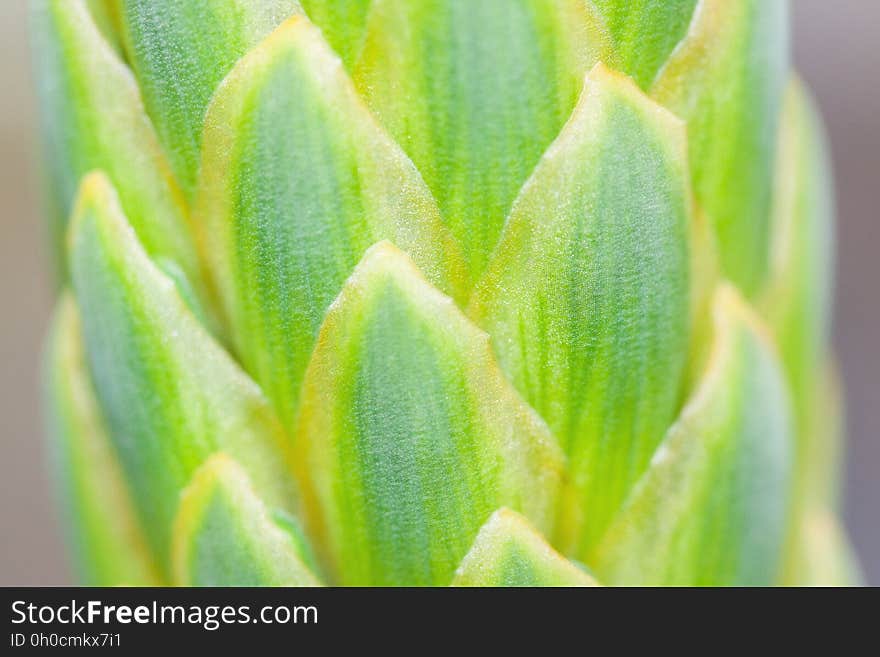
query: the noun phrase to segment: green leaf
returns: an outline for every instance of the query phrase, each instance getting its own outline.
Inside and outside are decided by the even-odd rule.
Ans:
[[[239,58],[289,16],[302,10],[296,0],[185,0],[121,0],[120,13],[126,49],[138,78],[146,107],[156,126],[183,189],[191,197],[195,184],[206,108],[217,86]]]
[[[554,550],[536,530],[521,515],[506,509],[500,509],[493,514],[480,530],[472,547],[456,571],[453,586],[531,587],[548,586],[596,586],[596,581],[580,568]]]
[[[689,245],[691,210],[683,126],[676,118],[649,100],[631,81],[599,65],[589,74],[584,93],[564,131],[542,159],[515,204],[494,257],[473,296],[469,314],[491,335],[502,367],[520,392],[548,423],[569,457],[570,483],[564,503],[560,540],[565,552],[580,556],[591,546],[642,471],[677,411],[687,354],[690,306]]]
[[[274,506],[291,508],[293,495],[286,450],[287,440],[260,390],[235,364],[191,313],[173,282],[150,261],[127,222],[107,178],[94,173],[85,179],[71,228],[69,253],[74,288],[82,316],[86,347],[98,399],[152,547],[167,566],[170,529],[180,493],[197,467],[211,454],[221,448],[245,466],[261,496]]]
[[[341,57],[347,68],[351,68],[359,55],[363,42],[368,12],[374,0],[301,0],[303,6],[311,21],[320,27],[327,41]]]
[[[836,509],[840,506],[842,460],[845,429],[842,389],[835,363],[831,359],[818,365],[813,375],[813,386],[808,396],[809,406],[803,427],[797,437],[797,451],[796,496],[802,502],[829,506]]]
[[[316,544],[337,583],[345,585],[447,585],[485,520],[502,505],[523,513],[544,532],[552,525],[552,514],[563,460],[545,425],[506,382],[492,355],[487,336],[470,323],[450,299],[428,284],[406,256],[385,241],[370,249],[329,311],[306,374],[295,450],[307,519]]]
[[[687,122],[690,159],[696,196],[714,225],[718,238],[723,273],[750,296],[756,292],[766,272],[769,240],[769,214],[775,143],[783,92],[788,73],[788,13],[786,0],[703,0],[697,7],[688,34],[672,55],[652,86],[651,95]]]
[[[288,426],[293,425],[302,376],[327,307],[370,245],[381,239],[390,239],[411,255],[435,286],[458,297],[463,275],[456,245],[444,228],[434,201],[412,164],[380,128],[354,90],[340,63],[314,26],[300,16],[286,22],[237,64],[219,91],[208,112],[197,212],[212,270],[232,331],[233,342],[244,364],[273,401]]]
[[[842,434],[841,401],[835,374],[828,361],[834,241],[833,226],[834,214],[832,180],[825,137],[820,118],[805,88],[797,79],[792,79],[786,92],[781,122],[775,179],[769,276],[761,298],[761,309],[774,331],[793,398],[797,431],[794,494],[795,503],[785,571],[785,583],[796,584],[822,581],[818,568],[824,560],[841,561],[846,560],[833,545],[846,540],[822,535],[813,525],[829,526],[835,522],[831,517],[839,497],[840,449]],[[828,566],[835,572],[841,570],[836,566]],[[841,529],[828,529],[839,534]]]
[[[784,586],[859,586],[864,581],[857,559],[847,538],[845,531],[834,513],[826,508],[816,508],[807,514],[800,526],[796,538],[798,549],[795,559],[789,566],[786,579],[781,582]]]
[[[198,263],[188,224],[184,199],[176,184],[157,137],[144,109],[137,84],[130,71],[98,30],[83,0],[39,0],[33,3],[32,24],[39,104],[51,219],[60,277],[66,277],[63,250],[63,238],[81,177],[95,168],[103,170],[117,188],[124,210],[148,253],[176,261],[192,280],[198,280]]]
[[[811,387],[795,407],[799,411],[793,491],[793,504],[782,581],[786,585],[802,585],[821,580],[820,568],[827,559],[842,567],[844,562],[852,562],[854,573],[857,568],[854,557],[848,557],[842,553],[847,552],[845,533],[833,516],[839,511],[840,503],[844,421],[841,389],[834,363],[830,361],[817,365],[812,375]],[[820,527],[825,527],[840,537],[821,536]],[[839,571],[836,565],[829,573]],[[833,545],[844,545],[839,550]]]
[[[685,35],[698,0],[592,0],[610,33],[619,70],[632,77],[641,88],[647,89],[675,47]]]
[[[59,502],[63,509],[62,516],[81,582],[93,586],[131,585],[158,585],[162,582],[150,553],[126,485],[123,473],[107,433],[101,411],[95,398],[83,350],[80,320],[74,300],[66,292],[59,301],[50,335],[45,372],[45,391],[52,456]]]
[[[832,182],[822,122],[803,86],[796,80],[792,80],[786,93],[781,126],[775,182],[769,281],[762,297],[762,309],[777,338],[782,358],[793,393],[799,428],[805,431],[812,406],[816,375],[824,367],[829,335],[834,243],[833,226],[834,215]]]
[[[588,562],[604,582],[615,585],[769,585],[775,582],[785,534],[792,454],[789,402],[783,375],[768,334],[732,286],[724,285],[718,289],[714,303],[715,343],[704,378],[652,459],[652,464]]]
[[[598,22],[582,0],[376,0],[368,17],[366,41],[355,73],[356,83],[369,103],[417,166],[437,200],[447,224],[462,245],[473,281],[480,274],[489,258],[517,192],[571,113],[589,67],[598,59],[604,45],[598,31]]]
[[[690,276],[691,283],[690,296],[690,332],[689,355],[683,391],[683,398],[688,396],[699,383],[704,371],[711,350],[714,330],[711,310],[715,291],[721,280],[719,266],[717,244],[712,226],[705,214],[699,206],[695,206],[691,223]]]
[[[252,487],[244,470],[233,460],[224,454],[216,453],[195,472],[192,481],[182,493],[179,512],[174,524],[172,555],[175,583],[184,586],[314,586],[320,583],[307,566],[290,534],[275,523],[268,510]]]
[[[124,56],[124,52],[122,43],[119,16],[119,7],[118,0],[86,0],[86,2],[96,25],[106,40],[121,57]]]

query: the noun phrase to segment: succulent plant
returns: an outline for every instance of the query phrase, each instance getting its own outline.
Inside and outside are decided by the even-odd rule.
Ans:
[[[38,0],[32,18],[47,201],[60,292],[46,358],[46,398],[60,502],[81,579],[96,584],[295,585],[746,585],[851,583],[859,577],[836,514],[841,403],[828,341],[834,203],[822,128],[809,96],[789,69],[787,4],[777,0],[300,0]]]

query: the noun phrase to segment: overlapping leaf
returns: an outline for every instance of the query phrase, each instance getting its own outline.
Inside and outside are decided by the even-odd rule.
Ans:
[[[41,113],[54,230],[62,235],[84,175],[68,251],[74,293],[60,302],[50,344],[47,395],[59,483],[83,577],[98,584],[296,585],[333,584],[596,585],[592,577],[549,545],[590,564],[607,584],[828,584],[857,582],[859,570],[836,518],[841,407],[827,351],[833,202],[820,120],[797,82],[782,96],[787,65],[786,0],[300,0],[170,2],[166,0],[38,0],[34,13]],[[721,275],[757,302],[775,335],[781,359],[750,309]],[[294,470],[303,489],[302,505],[318,559],[294,519]],[[269,399],[205,330],[219,329]]]
[[[94,396],[83,349],[79,315],[73,298],[66,293],[59,302],[52,328],[48,352],[45,390],[55,478],[65,526],[74,555],[78,574],[84,583],[97,586],[126,585],[154,585],[162,582],[154,564],[119,463],[107,432],[101,410]]]
[[[834,242],[833,227],[833,189],[821,120],[801,83],[794,78],[789,84],[783,108],[775,180],[769,278],[761,299],[761,307],[775,333],[793,398],[797,431],[797,462],[794,485],[795,506],[792,510],[785,582],[795,584],[818,580],[818,568],[811,565],[823,552],[825,561],[831,558],[832,542],[840,543],[846,539],[820,539],[816,528],[829,526],[839,492],[841,421],[840,397],[833,369],[828,363],[828,350]]]
[[[782,371],[768,334],[731,286],[724,285],[717,292],[714,305],[715,343],[703,381],[670,431],[626,505],[589,559],[602,581],[614,585],[767,585],[776,583],[786,528],[793,449],[789,400]]]
[[[696,196],[713,224],[717,233],[723,273],[751,296],[757,292],[766,272],[769,237],[769,213],[777,127],[788,70],[788,24],[786,0],[701,0],[695,11],[687,36],[675,50],[651,87],[652,97],[687,122],[690,160]]]
[[[161,137],[183,189],[190,195],[195,184],[205,112],[214,90],[235,62],[286,18],[300,10],[297,0],[225,0],[221,2],[209,0],[120,0],[118,8],[120,25],[128,56],[137,75],[144,101]]]
[[[584,571],[555,551],[535,529],[520,515],[506,509],[501,509],[493,514],[480,530],[472,547],[456,571],[452,586],[503,586],[512,587],[561,586],[596,586],[596,581]]]
[[[38,0],[33,3],[32,21],[35,49],[37,53],[39,105],[47,175],[49,209],[58,252],[59,273],[64,277],[63,237],[80,179],[92,169],[103,169],[117,188],[122,205],[141,242],[151,255],[166,257],[176,262],[191,280],[198,280],[198,265],[187,221],[183,197],[176,184],[155,132],[145,112],[136,80],[117,53],[101,34],[83,0]]]
[[[787,568],[787,578],[782,580],[783,585],[798,586],[858,586],[863,580],[857,559],[850,545],[845,531],[835,513],[828,509],[814,508],[804,516],[803,520],[798,525],[794,539],[798,544],[798,548]]]
[[[762,308],[776,335],[796,405],[799,426],[807,431],[805,416],[809,413],[816,376],[824,365],[829,334],[834,241],[833,228],[833,197],[827,152],[821,122],[801,84],[793,79],[786,93],[780,136],[773,210],[773,229],[769,280],[762,301]]]
[[[204,463],[195,473],[192,481],[182,493],[180,507],[174,526],[172,554],[175,580],[178,585],[213,586],[316,586],[319,582],[310,570],[291,535],[274,522],[268,510],[253,489],[246,474],[236,462],[219,452]]]
[[[570,458],[571,483],[562,520],[562,545],[580,555],[589,548],[646,464],[676,413],[687,350],[689,305],[689,240],[691,212],[683,127],[673,116],[646,98],[630,81],[598,65],[590,74],[580,101],[564,131],[542,159],[515,204],[493,260],[473,296],[469,313],[491,334],[503,368],[527,400],[545,418]]]
[[[482,525],[493,511],[504,505],[524,514],[543,531],[550,529],[563,460],[545,425],[507,383],[493,359],[487,336],[471,324],[448,298],[428,284],[406,256],[388,243],[379,243],[368,252],[329,311],[305,378],[295,456],[303,486],[304,504],[316,545],[338,584],[447,585]]]
[[[445,220],[462,246],[473,280],[481,273],[496,242],[514,198],[547,146],[552,142],[573,109],[585,75],[605,47],[597,19],[582,0],[375,0],[369,15],[364,47],[354,73],[358,87],[418,168],[436,198]]]
[[[686,34],[698,0],[587,0],[595,6],[604,21],[611,36],[616,64],[622,72],[632,77],[641,88],[647,89],[676,46]]]
[[[208,112],[197,212],[208,256],[240,358],[273,400],[288,425],[293,423],[302,375],[326,309],[367,248],[377,240],[388,238],[407,251],[436,286],[458,297],[463,275],[455,244],[444,229],[433,199],[410,161],[385,134],[358,97],[339,61],[307,18],[290,19],[239,62],[216,95]]]
[[[226,451],[245,466],[261,496],[274,507],[290,508],[293,501],[285,454],[286,439],[277,420],[258,388],[212,339],[181,298],[174,283],[150,261],[125,218],[113,189],[103,174],[91,174],[84,181],[70,235],[70,257],[73,285],[82,315],[89,365],[111,437],[154,551],[167,565],[170,529],[181,489],[186,485],[195,469],[218,448]]]
[[[310,19],[321,28],[324,35],[328,42],[340,56],[347,67],[351,68],[356,60],[362,46],[368,12],[374,0],[301,0],[302,5]]]
[[[88,7],[97,26],[109,44],[122,56],[124,56],[124,51],[122,41],[119,16],[119,5],[118,0],[85,0]]]
[[[699,207],[695,207],[693,219],[691,223],[690,300],[691,311],[689,353],[683,395],[689,394],[698,383],[706,364],[712,345],[713,335],[712,314],[711,309],[716,288],[721,279],[720,274],[717,247],[714,231],[706,215]]]
[[[783,585],[855,585],[860,579],[857,560],[848,544],[845,532],[835,517],[840,505],[840,477],[842,468],[843,414],[840,386],[835,369],[829,362],[814,371],[812,385],[807,395],[807,405],[799,409],[795,474],[792,488],[794,501],[789,518],[789,535],[785,553],[785,561],[780,581]]]

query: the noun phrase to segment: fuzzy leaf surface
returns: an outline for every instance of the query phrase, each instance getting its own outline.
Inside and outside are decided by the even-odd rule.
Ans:
[[[554,140],[574,107],[585,75],[604,47],[597,20],[583,0],[376,0],[369,15],[365,43],[354,76],[362,94],[417,166],[434,195],[447,224],[461,244],[473,281],[481,273],[496,243],[513,200],[547,146]]]
[[[242,467],[223,453],[217,453],[195,472],[192,482],[183,490],[179,511],[174,524],[173,545],[173,565],[176,584],[184,586],[314,586],[320,583],[308,568],[292,536],[274,522],[269,511],[255,491]]]
[[[91,174],[84,181],[71,228],[69,251],[74,289],[81,312],[84,337],[98,400],[103,408],[111,438],[154,552],[167,564],[170,532],[180,493],[198,466],[212,453],[221,448],[243,464],[263,498],[274,507],[290,508],[293,502],[286,436],[261,391],[237,366],[197,320],[179,294],[174,283],[152,263],[127,222],[114,190],[104,175]]]
[[[456,571],[453,586],[527,587],[550,586],[596,586],[596,581],[584,571],[554,550],[546,541],[521,515],[506,509],[500,509],[493,514],[480,530],[472,547]]]
[[[652,460],[651,465],[589,560],[603,582],[614,585],[669,585],[750,586],[771,585],[776,581],[786,528],[793,449],[789,402],[784,376],[768,334],[731,285],[721,285],[714,301],[715,341],[704,378]]]
[[[101,33],[83,0],[36,0],[32,6],[31,18],[38,86],[40,117],[49,210],[60,278],[66,277],[63,240],[81,177],[94,169],[104,170],[116,188],[130,222],[150,255],[166,257],[176,262],[191,279],[198,280],[198,265],[183,198],[153,127],[144,109],[137,82],[131,72]]]
[[[289,427],[293,424],[303,374],[326,310],[370,244],[387,238],[409,253],[436,286],[456,296],[464,276],[457,247],[443,226],[434,201],[415,168],[374,119],[354,89],[337,56],[329,48],[318,29],[301,16],[284,23],[237,64],[216,95],[208,112],[203,165],[196,214],[214,281],[232,334],[232,341],[247,370],[258,380]]]
[[[785,85],[789,72],[787,0],[701,0],[697,7],[687,35],[664,66],[651,88],[651,95],[687,123],[690,162],[696,197],[712,222],[717,235],[723,274],[751,297],[758,291],[767,271],[767,257],[770,238],[770,208],[777,130]]]
[[[321,28],[325,38],[341,58],[349,70],[356,61],[363,43],[367,17],[374,0],[301,0],[302,5],[311,21]]]
[[[632,77],[642,89],[647,89],[674,49],[685,35],[698,0],[591,0],[605,24],[611,36],[616,63],[620,71]]]
[[[122,584],[133,586],[160,585],[162,580],[150,551],[120,464],[107,431],[102,412],[95,397],[83,347],[80,318],[75,302],[68,292],[59,301],[50,335],[46,368],[45,396],[48,413],[52,460],[59,501],[63,509],[64,526],[73,551],[78,575],[85,585],[112,586]]]
[[[121,0],[118,11],[127,53],[137,77],[146,107],[156,126],[183,189],[190,196],[194,187],[199,163],[200,147],[206,108],[217,86],[239,58],[289,16],[300,11],[297,0],[185,0]]]
[[[329,311],[306,374],[295,451],[307,516],[318,551],[340,585],[447,585],[485,520],[502,505],[521,512],[545,532],[551,525],[563,459],[545,424],[520,398],[496,365],[486,336],[465,318],[452,301],[427,283],[406,256],[385,241],[370,249]]]
[[[690,291],[689,286],[691,212],[683,127],[677,119],[648,99],[632,82],[598,64],[588,77],[581,99],[564,131],[541,160],[515,204],[494,257],[471,299],[470,314],[492,337],[501,365],[521,394],[547,421],[569,458],[570,475],[559,535],[564,550],[581,557],[600,534],[645,466],[676,414],[688,345]]]

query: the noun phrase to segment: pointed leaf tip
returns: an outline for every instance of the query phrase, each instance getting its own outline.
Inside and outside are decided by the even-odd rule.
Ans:
[[[39,0],[32,4],[32,29],[48,200],[61,280],[67,275],[64,259],[63,238],[82,176],[94,169],[103,169],[118,191],[120,202],[140,240],[151,255],[166,257],[176,262],[195,284],[200,280],[200,271],[184,198],[176,182],[155,131],[145,111],[137,82],[129,69],[98,29],[84,0]]]
[[[290,428],[294,424],[303,373],[327,308],[369,246],[386,238],[406,250],[434,285],[457,298],[462,297],[463,266],[457,247],[442,224],[435,202],[412,163],[381,128],[358,95],[336,55],[329,48],[318,29],[303,16],[287,20],[242,59],[224,81],[209,107],[195,217],[204,237],[210,268],[230,325],[234,345],[248,371],[259,381]]]
[[[304,380],[296,449],[308,521],[319,549],[338,583],[384,585],[447,585],[483,522],[498,506],[511,506],[546,530],[552,522],[552,508],[561,475],[562,458],[545,425],[506,382],[493,359],[487,335],[471,324],[450,299],[431,286],[403,253],[386,242],[371,248],[328,312]]]
[[[201,325],[181,297],[174,282],[152,263],[130,227],[108,178],[100,173],[85,178],[71,226],[69,250],[73,286],[80,309],[87,355],[97,397],[106,417],[108,430],[154,553],[167,570],[170,527],[180,492],[201,462],[217,449],[225,449],[246,467],[261,495],[279,508],[291,508],[294,496],[285,434],[263,395]]]
[[[347,68],[351,69],[362,48],[367,18],[374,0],[302,0],[302,4],[310,20],[321,28],[328,42],[342,59]]]
[[[784,88],[789,69],[788,3],[784,0],[702,0],[698,4],[686,35],[660,71],[650,90],[651,96],[687,122],[691,172],[697,200],[707,213],[717,234],[723,275],[739,286],[750,299],[758,292],[766,274],[769,237],[769,216],[777,131]]]
[[[177,0],[123,0],[117,7],[127,53],[137,77],[144,102],[156,126],[183,189],[191,196],[195,185],[206,108],[217,86],[236,61],[286,18],[300,10],[297,0],[226,0],[222,2],[181,2]]]
[[[604,34],[585,0],[446,0],[382,0],[374,3],[367,20],[365,42],[353,74],[356,84],[372,108],[418,168],[437,201],[445,221],[462,246],[470,275],[469,282],[475,282],[485,267],[519,189],[572,111],[587,70],[605,52]]]
[[[688,345],[690,290],[690,237],[692,217],[683,124],[644,95],[631,80],[599,63],[588,74],[579,103],[559,137],[547,150],[515,202],[499,244],[470,301],[469,315],[491,335],[501,366],[519,391],[549,424],[569,457],[570,474],[557,539],[566,552],[583,558],[644,468],[674,417],[679,399]]]
[[[501,509],[492,514],[480,530],[473,545],[456,571],[452,586],[536,587],[541,586],[597,586],[596,581],[583,570],[555,551],[537,531],[521,515],[507,509]]]
[[[215,453],[194,474],[192,480],[182,493],[172,536],[172,556],[174,577],[178,585],[201,586],[315,586],[320,583],[306,565],[297,545],[289,533],[275,523],[265,505],[254,490],[244,470],[232,459],[222,453]]]
[[[624,72],[632,77],[642,89],[647,89],[674,49],[685,35],[693,15],[697,0],[663,0],[659,2],[649,0],[592,0],[610,34],[615,63]]]
[[[703,380],[652,458],[651,465],[589,559],[604,582],[617,585],[772,585],[777,579],[787,520],[792,452],[789,400],[779,363],[766,330],[732,285],[721,285],[713,302],[715,340]]]

